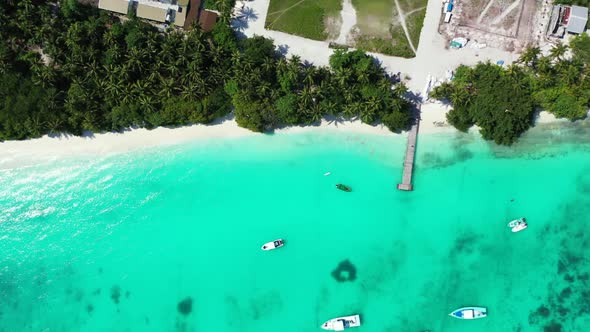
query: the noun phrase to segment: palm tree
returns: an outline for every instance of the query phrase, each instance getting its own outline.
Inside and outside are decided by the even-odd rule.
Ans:
[[[550,51],[550,55],[558,61],[558,62],[562,60],[562,58],[566,53],[568,49],[568,46],[563,44],[560,41],[558,44],[553,47]]]
[[[123,93],[126,87],[125,81],[121,79],[118,79],[114,78],[106,81],[107,83],[105,87],[105,91],[107,92],[107,102],[111,104],[115,104],[118,103],[118,99]]]
[[[51,116],[47,121],[47,126],[51,132],[56,132],[60,130],[62,125],[62,122],[60,118],[56,116]]]
[[[144,49],[137,48],[133,48],[128,52],[127,57],[127,64],[131,70],[139,73],[143,72],[145,68],[144,64],[144,60],[147,56],[147,51]]]
[[[450,99],[453,105],[466,104],[468,103],[470,99],[470,95],[468,91],[466,89],[458,88],[454,89],[453,93],[451,95]]]
[[[148,111],[146,112],[150,113],[154,112],[155,108],[153,100],[151,96],[141,95],[143,96],[139,96],[138,100],[140,105],[144,111]]]
[[[573,86],[579,80],[581,73],[579,69],[572,65],[570,65],[562,71],[560,73],[561,78],[566,82],[568,86]]]
[[[41,66],[34,77],[33,75],[33,81],[44,88],[54,87],[57,79],[57,72],[52,67],[42,66],[42,68]]]
[[[360,114],[360,118],[363,123],[370,124],[374,123],[375,119],[375,110],[371,109],[369,105],[365,104]]]
[[[265,58],[262,63],[261,66],[264,72],[269,73],[271,73],[275,71],[275,64],[274,59],[270,58]]]
[[[359,102],[353,102],[346,105],[345,104],[344,110],[344,114],[346,118],[351,119],[357,117],[360,113],[362,109],[362,104]]]
[[[257,87],[257,92],[259,96],[266,96],[272,90],[269,82],[263,81],[264,82],[260,82]]]
[[[342,86],[346,86],[349,80],[352,76],[352,70],[349,68],[344,68],[336,72],[335,78],[340,85]]]
[[[175,81],[173,78],[170,78],[162,80],[161,85],[161,89],[159,92],[159,96],[162,97],[168,98],[172,96],[175,92],[177,86]]]
[[[309,104],[310,106],[313,102],[313,94],[311,88],[308,86],[304,86],[304,87],[300,93],[300,101],[306,108]]]
[[[528,46],[525,50],[521,55],[518,61],[532,68],[536,68],[537,63],[539,56],[541,53],[541,51],[539,47]]]
[[[312,122],[320,122],[322,118],[323,114],[323,111],[321,106],[317,104],[316,104],[307,110],[307,114],[308,114]]]
[[[549,57],[541,57],[538,61],[537,67],[539,72],[542,73],[548,73],[552,71],[552,67],[551,60]]]

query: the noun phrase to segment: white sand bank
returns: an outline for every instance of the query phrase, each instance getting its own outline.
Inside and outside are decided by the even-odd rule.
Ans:
[[[240,127],[234,120],[226,120],[218,124],[212,125],[196,125],[176,128],[136,129],[126,131],[122,133],[104,133],[87,135],[80,137],[71,135],[49,136],[23,141],[9,141],[0,143],[0,169],[15,168],[72,156],[101,156],[126,152],[138,149],[161,146],[171,145],[205,139],[223,139],[257,135],[262,135]],[[400,135],[391,132],[383,125],[371,126],[364,124],[359,121],[324,121],[319,126],[293,127],[277,130],[276,133],[294,133],[335,131],[349,133],[383,135],[395,137]],[[445,120],[446,107],[439,103],[431,103],[423,106],[420,133],[425,134],[455,130],[451,127],[441,125]]]

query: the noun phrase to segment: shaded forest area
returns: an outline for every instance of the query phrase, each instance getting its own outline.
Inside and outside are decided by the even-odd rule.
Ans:
[[[132,127],[174,126],[210,122],[233,111],[238,125],[256,131],[268,131],[280,126],[315,124],[327,115],[344,118],[359,118],[370,125],[380,121],[394,132],[408,128],[412,120],[410,103],[402,96],[408,91],[402,83],[395,84],[376,60],[360,51],[337,51],[331,58],[329,67],[317,67],[302,62],[296,56],[288,59],[279,53],[271,40],[261,37],[238,40],[229,24],[229,12],[222,13],[220,21],[211,33],[205,33],[196,26],[190,31],[159,31],[148,23],[132,18],[123,22],[106,12],[82,5],[74,0],[62,0],[56,5],[44,0],[5,0],[0,3],[0,140],[32,138],[53,132],[68,132],[78,135],[85,131],[117,131]]]

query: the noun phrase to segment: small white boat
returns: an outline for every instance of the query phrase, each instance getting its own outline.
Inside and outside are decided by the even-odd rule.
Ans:
[[[361,326],[360,315],[354,315],[350,316],[347,316],[335,318],[327,321],[321,326],[322,329],[327,330],[338,331],[342,331],[349,328]]]
[[[331,175],[331,172],[328,172],[324,173],[324,176],[328,176]]]
[[[529,226],[528,225],[525,218],[519,218],[508,223],[508,227],[510,227],[513,233],[514,232],[518,232],[523,230],[527,228]]]
[[[464,307],[455,310],[449,314],[451,316],[455,318],[468,320],[484,318],[487,317],[487,308],[483,307]]]
[[[272,250],[282,247],[284,245],[284,241],[282,239],[278,239],[264,244],[261,248],[263,250],[267,250],[265,251]]]

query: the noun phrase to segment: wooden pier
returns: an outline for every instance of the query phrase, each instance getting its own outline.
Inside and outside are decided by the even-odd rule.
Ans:
[[[414,163],[416,146],[419,127],[420,117],[420,106],[418,106],[418,115],[416,118],[415,124],[413,124],[409,133],[408,138],[406,152],[404,161],[403,165],[403,169],[402,182],[397,185],[397,189],[405,191],[412,191],[413,189],[412,181],[413,165]]]

